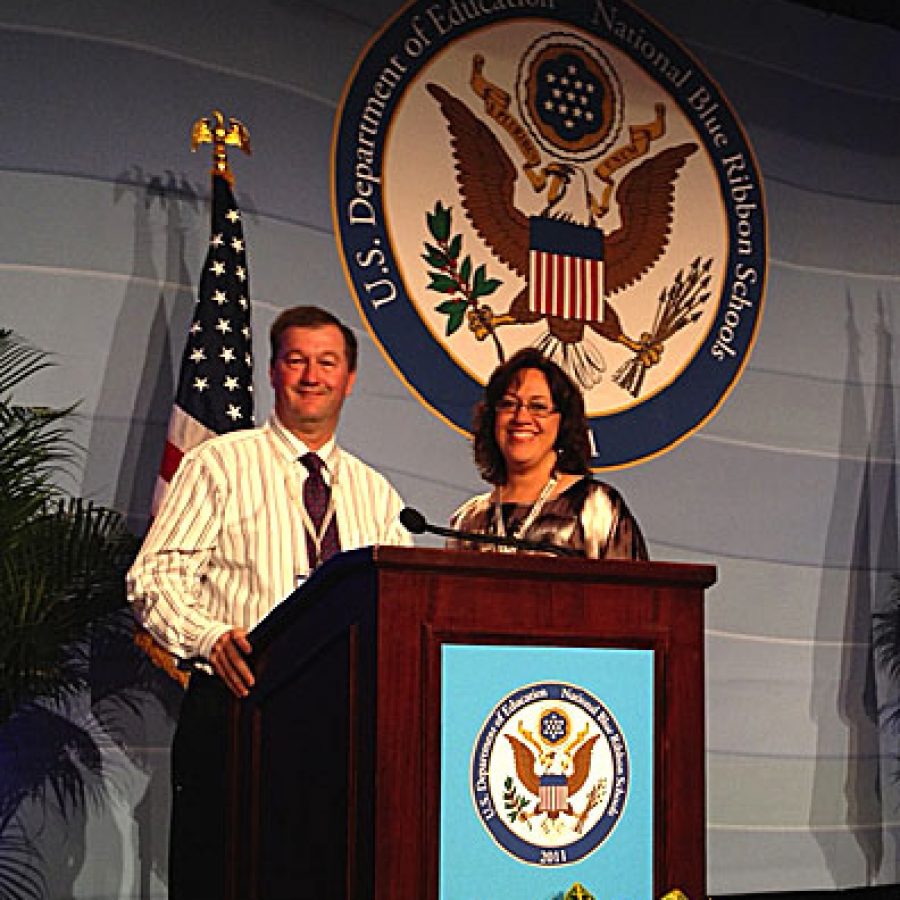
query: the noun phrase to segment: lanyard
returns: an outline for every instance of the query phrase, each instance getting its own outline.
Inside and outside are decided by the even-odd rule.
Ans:
[[[528,514],[518,528],[514,530],[512,537],[523,538],[534,524],[541,512],[545,503],[550,496],[558,481],[557,474],[553,471],[541,492]],[[501,492],[498,487],[498,501],[494,506],[495,530],[499,537],[507,538],[507,531],[502,512],[502,502]],[[498,546],[497,549],[502,552],[516,552],[516,548],[510,547]]]
[[[314,558],[308,560],[308,570],[307,575],[295,574],[295,586],[299,586],[317,566],[321,555],[321,547],[326,533],[336,512],[335,495],[339,487],[339,474],[341,462],[338,456],[334,461],[333,470],[329,468],[331,473],[329,502],[320,528],[316,529],[303,500],[301,482],[297,475],[297,471],[288,465],[287,461],[281,460],[285,472],[288,489],[294,503],[294,507],[299,510],[304,532],[310,539],[313,544],[315,554]],[[296,457],[291,463],[298,462]]]

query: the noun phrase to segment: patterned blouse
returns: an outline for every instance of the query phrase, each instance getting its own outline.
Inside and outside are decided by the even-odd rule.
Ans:
[[[646,545],[639,526],[619,492],[606,483],[585,476],[545,502],[538,516],[523,535],[519,530],[531,512],[532,504],[502,503],[501,508],[506,535],[515,538],[568,546],[587,558],[646,560],[648,556]],[[503,531],[497,527],[497,504],[492,501],[492,493],[474,496],[457,509],[451,517],[450,527],[457,530],[495,535]],[[447,547],[453,549],[478,550],[496,550],[490,545],[449,538]]]

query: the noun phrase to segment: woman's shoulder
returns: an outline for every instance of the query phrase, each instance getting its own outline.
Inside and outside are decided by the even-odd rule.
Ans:
[[[463,502],[451,515],[450,520],[454,525],[483,511],[489,507],[492,492],[488,492],[476,495]]]
[[[558,494],[567,496],[580,505],[586,502],[596,502],[605,503],[618,501],[621,496],[613,486],[590,474],[584,475],[566,476]]]
[[[621,496],[616,489],[609,484],[589,474],[572,485],[568,494],[573,508],[582,519],[587,531],[599,537],[609,535],[622,508]]]
[[[572,491],[580,491],[587,497],[614,501],[621,500],[622,496],[620,492],[614,486],[592,474],[588,474],[578,478],[568,489]]]
[[[609,558],[648,559],[646,544],[639,525],[619,490],[613,486],[596,478],[588,478],[582,517],[588,542],[596,541],[596,551],[588,554]]]

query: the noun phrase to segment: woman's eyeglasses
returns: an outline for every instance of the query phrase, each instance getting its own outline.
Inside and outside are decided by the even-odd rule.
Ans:
[[[506,396],[497,401],[494,408],[497,415],[516,415],[523,406],[530,416],[537,418],[546,418],[558,411],[545,401],[539,399],[524,401],[516,397]]]

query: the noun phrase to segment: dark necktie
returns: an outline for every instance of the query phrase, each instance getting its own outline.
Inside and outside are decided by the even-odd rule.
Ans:
[[[310,452],[301,457],[301,461],[308,471],[308,475],[304,482],[303,491],[304,504],[317,534],[321,532],[322,524],[329,506],[331,491],[322,474],[324,463],[317,454]],[[318,554],[313,536],[307,532],[307,548],[311,570],[327,560],[340,551],[336,519],[333,515],[327,529],[321,540]]]

